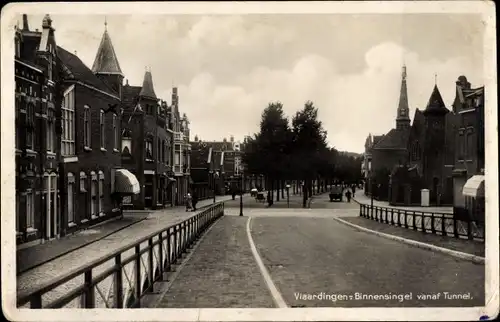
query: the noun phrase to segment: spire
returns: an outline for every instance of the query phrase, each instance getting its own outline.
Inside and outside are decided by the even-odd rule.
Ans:
[[[399,129],[409,127],[410,123],[408,98],[407,89],[406,77],[407,77],[406,67],[407,66],[403,65],[402,70],[402,79],[401,84],[399,101],[397,111],[396,124],[396,128]]]
[[[444,114],[448,112],[448,109],[446,108],[443,100],[437,85],[435,85],[425,110],[424,109],[424,114],[429,114],[431,113],[436,114]]]
[[[25,31],[29,31],[29,27],[28,18],[27,14],[23,14],[22,17],[23,17],[23,21],[22,30]]]
[[[117,74],[123,76],[112,42],[107,30],[107,21],[105,17],[105,28],[96,56],[92,69],[95,74]]]
[[[143,84],[141,90],[139,94],[141,96],[155,99],[157,98],[155,93],[153,84],[152,75],[150,71],[146,68],[146,71],[144,77]]]

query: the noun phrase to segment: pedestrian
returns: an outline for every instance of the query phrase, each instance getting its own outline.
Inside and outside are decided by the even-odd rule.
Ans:
[[[192,208],[192,197],[190,193],[188,192],[185,199],[186,207],[186,212],[190,211]]]
[[[355,195],[356,186],[354,183],[352,186],[352,196],[354,199]]]
[[[192,198],[192,203],[193,211],[196,211],[196,205],[198,201],[198,197],[196,191],[193,191]]]
[[[350,204],[351,196],[351,191],[349,190],[347,190],[346,194],[345,194],[347,198],[347,200]]]
[[[236,200],[235,199],[236,192],[234,186],[232,189],[231,187],[232,195],[232,200]]]

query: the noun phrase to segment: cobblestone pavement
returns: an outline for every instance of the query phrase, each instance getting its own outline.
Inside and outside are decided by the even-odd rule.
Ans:
[[[264,308],[274,307],[273,300],[252,254],[246,232],[246,223],[248,218],[227,216],[217,222],[204,238],[192,257],[181,270],[178,276],[173,282],[171,287],[159,303],[158,307],[165,308]]]
[[[441,213],[448,213],[453,214],[453,207],[408,207],[392,206],[387,202],[374,200],[373,202],[374,206],[394,208],[397,208],[412,211],[434,212]],[[371,205],[371,198],[365,195],[363,190],[357,190],[354,198],[355,202]]]
[[[196,214],[193,212],[186,212],[183,208],[167,209],[153,211],[148,215],[147,219],[99,240],[82,248],[76,250],[32,269],[18,276],[17,281],[17,292],[18,296],[31,292],[48,282],[71,271],[114,251],[156,231],[163,227],[167,227],[176,224]],[[43,303],[51,302],[83,283],[83,277],[77,277],[46,294],[42,299]],[[94,274],[98,274],[111,267],[114,263],[110,262],[102,265],[93,271]],[[211,204],[214,200],[204,200],[199,202],[198,208]],[[218,201],[223,201],[228,198],[219,196]],[[133,254],[133,249],[123,257]]]
[[[233,240],[237,235],[241,237],[245,228],[242,222],[252,216],[251,233],[261,258],[279,292],[289,307],[442,307],[484,306],[484,266],[473,263],[362,232],[331,219],[332,213],[339,215],[352,210],[332,209],[248,209],[244,217],[234,217],[238,209],[228,209],[228,215],[234,219],[229,229],[220,220],[213,228],[213,237],[218,236],[221,240],[203,239],[165,297],[164,307],[217,307],[246,306],[261,307],[266,303],[273,306],[272,300],[261,296],[264,292],[257,281],[261,280],[254,265],[248,260],[247,248]],[[470,294],[470,299],[450,299],[445,297],[451,294]],[[360,298],[360,295],[384,295],[391,299],[378,299]],[[241,290],[246,290],[242,299],[238,299]],[[184,273],[190,262],[192,266]],[[244,270],[245,274],[240,274],[238,270]],[[207,266],[207,272],[202,271]]]
[[[477,241],[455,238],[420,232],[379,222],[358,216],[353,218],[341,218],[350,223],[369,229],[417,241],[449,249],[483,257],[485,256],[485,244]]]

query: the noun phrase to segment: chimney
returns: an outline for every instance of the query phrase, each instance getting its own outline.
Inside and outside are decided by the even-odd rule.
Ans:
[[[23,23],[22,30],[25,31],[29,31],[29,27],[27,14],[23,14],[22,17],[23,15]]]

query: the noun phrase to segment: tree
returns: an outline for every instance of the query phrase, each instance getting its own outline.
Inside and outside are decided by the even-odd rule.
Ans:
[[[289,141],[291,137],[288,118],[284,115],[283,106],[280,102],[269,103],[262,113],[259,133],[255,134],[253,138],[248,139],[248,143],[244,146],[243,161],[251,173],[256,174],[263,174],[273,190],[275,180],[283,180],[287,175],[287,171],[289,167],[287,154],[290,153],[290,146]]]
[[[318,110],[310,100],[304,106],[304,108],[296,113],[292,120],[293,144],[294,148],[293,165],[300,177],[304,182],[303,207],[306,207],[307,199],[312,193],[312,180],[319,174],[319,170],[323,165],[324,156],[327,150],[326,138],[327,132],[323,129],[322,122],[318,120]]]

